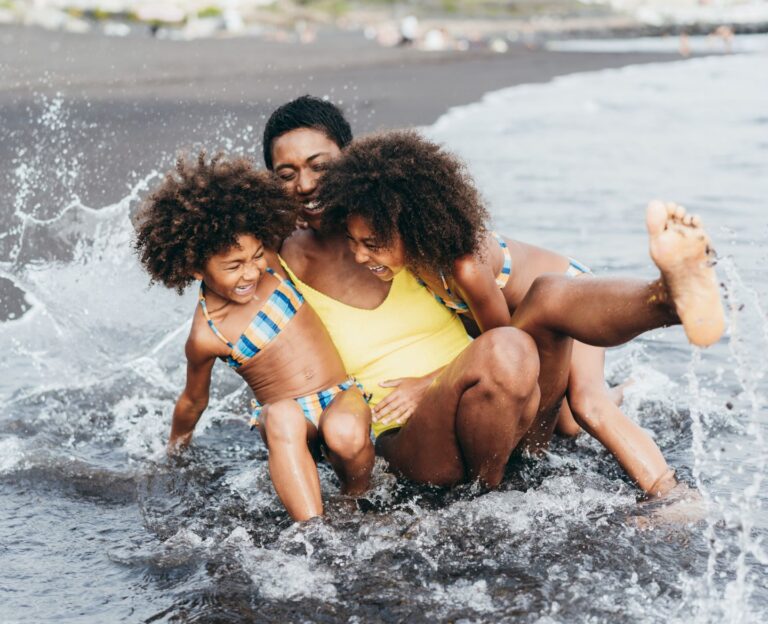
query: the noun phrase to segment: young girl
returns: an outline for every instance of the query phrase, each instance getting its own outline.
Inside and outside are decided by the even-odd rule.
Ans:
[[[343,493],[358,494],[367,488],[375,454],[369,437],[370,411],[356,383],[346,375],[343,364],[322,322],[283,272],[274,250],[292,230],[296,220],[296,208],[270,176],[255,171],[248,160],[217,157],[207,160],[202,153],[194,163],[179,159],[175,172],[170,173],[141,208],[136,246],[141,262],[153,279],[181,293],[193,280],[200,280],[199,300],[186,346],[187,382],[174,410],[169,446],[171,452],[188,445],[194,428],[208,402],[212,368],[216,358],[224,361],[248,383],[255,395],[252,426],[258,426],[269,451],[269,470],[277,494],[294,520],[304,520],[322,513],[320,483],[314,460],[322,446],[341,483]]]
[[[403,267],[411,270],[440,302],[473,321],[481,332],[511,324],[513,314],[538,275],[549,272],[579,275],[589,271],[571,259],[488,232],[484,226],[488,216],[462,163],[439,147],[411,132],[397,132],[372,137],[355,142],[346,149],[342,158],[330,167],[323,180],[318,201],[323,206],[328,227],[346,227],[357,259],[382,280],[391,280]],[[639,427],[620,412],[604,386],[602,349],[575,343],[568,375],[568,399],[578,423],[605,445],[643,490],[656,494],[670,489],[676,481],[655,443]],[[402,392],[394,392],[375,409],[375,420],[400,421],[408,417],[420,389],[402,387]],[[692,342],[706,345],[722,332],[722,318],[718,327],[698,327],[686,317],[681,318]],[[662,207],[663,216],[690,227],[698,224],[681,209]],[[549,415],[538,442],[547,440],[556,421]],[[540,348],[543,367],[546,359]]]

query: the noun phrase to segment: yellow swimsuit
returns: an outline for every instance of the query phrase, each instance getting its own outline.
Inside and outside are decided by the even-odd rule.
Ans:
[[[451,362],[471,341],[455,314],[437,302],[409,271],[402,271],[395,276],[386,299],[375,309],[369,310],[346,305],[312,288],[299,280],[283,261],[283,266],[296,286],[325,324],[340,354],[348,374],[354,377],[372,397],[371,406],[375,405],[393,390],[380,387],[379,382],[398,378],[423,376]],[[372,428],[375,436],[400,424],[381,425],[373,422]]]

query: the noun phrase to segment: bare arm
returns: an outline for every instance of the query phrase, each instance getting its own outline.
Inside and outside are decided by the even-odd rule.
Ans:
[[[215,356],[202,350],[198,344],[191,337],[187,343],[185,350],[187,358],[187,372],[186,385],[175,406],[168,446],[168,453],[173,454],[188,446],[191,440],[193,430],[208,404],[212,368],[215,361]]]
[[[511,321],[511,314],[504,294],[496,282],[491,267],[481,262],[474,257],[467,257],[459,260],[455,263],[453,277],[459,295],[469,307],[472,316],[482,332],[499,327],[509,326]]]

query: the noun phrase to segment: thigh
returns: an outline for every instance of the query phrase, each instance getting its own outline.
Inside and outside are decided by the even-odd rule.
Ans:
[[[403,476],[420,482],[444,484],[461,482],[466,476],[466,467],[457,433],[457,413],[462,396],[468,389],[477,384],[488,371],[489,363],[504,357],[496,351],[505,344],[513,346],[516,341],[523,341],[534,360],[535,356],[530,338],[511,328],[501,328],[484,334],[470,344],[458,357],[448,364],[428,389],[415,411],[403,427],[393,432],[384,432],[377,441],[376,449],[390,464],[391,469]],[[498,341],[498,335],[503,333],[506,341]],[[514,379],[509,379],[510,388],[514,386]]]

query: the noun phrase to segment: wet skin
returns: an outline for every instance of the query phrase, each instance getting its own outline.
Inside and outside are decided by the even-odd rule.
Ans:
[[[342,361],[325,327],[311,307],[305,304],[275,338],[236,371],[247,382],[264,409],[260,417],[260,432],[270,450],[269,460],[270,472],[275,490],[293,519],[301,521],[323,513],[319,480],[314,462],[322,445],[341,482],[343,492],[358,494],[367,489],[373,458],[373,448],[367,436],[370,420],[370,411],[356,386],[340,393],[320,416],[318,426],[308,422],[293,397],[305,396],[341,383],[347,378]],[[203,269],[193,276],[205,283],[206,306],[211,320],[229,342],[235,344],[281,281],[267,272],[267,267],[286,278],[275,253],[264,249],[262,242],[250,235],[240,235],[235,246],[210,258]],[[231,348],[215,335],[198,305],[185,349],[188,361],[186,386],[175,407],[169,446],[172,451],[188,444],[197,421],[207,405],[213,364],[217,358],[226,358],[231,352]]]
[[[558,408],[564,396],[568,382],[573,338],[599,346],[618,345],[649,329],[679,322],[663,281],[596,280],[589,288],[574,287],[574,280],[557,276],[536,281],[511,319],[511,325],[532,335],[541,358],[541,370],[525,333],[504,332],[507,327],[491,330],[442,370],[418,379],[405,380],[415,388],[411,417],[400,430],[380,436],[376,447],[396,472],[416,480],[445,485],[476,477],[490,485],[497,484],[507,458],[515,447],[534,452],[546,445],[554,427]],[[338,251],[340,235],[323,239],[315,232],[289,238],[282,252],[299,277],[321,292],[349,305],[355,305],[359,294],[346,278],[350,258],[386,286],[404,266],[403,250],[382,245],[372,232],[355,232],[356,223],[347,222],[350,255]],[[474,409],[480,404],[471,390],[478,386],[484,387],[485,411]],[[593,314],[592,320],[579,326],[571,317],[576,302],[579,316]],[[362,293],[369,297],[373,291],[361,272],[357,273]],[[323,275],[322,259],[335,260],[334,275]],[[505,414],[510,418],[483,419],[480,413]],[[507,352],[506,356],[488,362],[489,353]],[[521,380],[530,379],[532,368],[536,370],[533,387]],[[372,308],[382,301],[374,296],[367,307]],[[514,371],[505,367],[513,359],[517,365]],[[488,341],[495,347],[479,348]],[[473,417],[465,421],[464,415],[472,413]],[[653,466],[645,480],[652,478]],[[294,154],[298,166],[302,159]]]
[[[524,438],[521,449],[535,453],[545,447],[553,431],[559,406],[565,394],[569,378],[573,337],[596,346],[613,346],[655,327],[680,323],[661,280],[647,284],[638,281],[607,279],[578,280],[554,275],[537,278],[515,310],[508,322],[509,310],[502,300],[499,324],[508,324],[529,334],[536,343],[540,364],[538,379],[540,402],[536,419]],[[347,234],[357,262],[369,267],[382,281],[388,281],[405,268],[405,253],[399,238],[384,246],[368,223],[356,214],[347,219]],[[649,474],[646,487],[652,487],[655,481],[666,473],[663,462],[657,475]],[[492,282],[497,270],[486,272],[486,277]],[[433,275],[430,281],[438,282],[439,278]],[[493,323],[494,319],[486,317],[485,321]],[[436,291],[446,293],[441,287]]]
[[[507,459],[531,423],[538,398],[535,380],[538,364],[533,343],[527,335],[509,328],[502,328],[473,343],[456,359],[440,371],[425,371],[425,377],[405,379],[398,389],[411,388],[417,404],[407,424],[396,433],[380,436],[376,448],[388,461],[395,472],[417,481],[446,485],[477,479],[491,486],[500,482]],[[346,305],[373,310],[386,300],[391,283],[381,280],[364,264],[356,262],[345,232],[324,235],[316,231],[321,215],[315,211],[305,212],[310,229],[299,229],[283,243],[280,253],[299,279],[316,290]],[[330,154],[329,138],[319,131],[305,128],[287,133],[273,142],[273,169],[291,173],[283,177],[283,187],[298,198],[312,202],[323,170],[313,171],[309,164],[315,154]]]
[[[303,305],[285,329],[261,351],[237,370],[252,389],[257,399],[263,404],[287,397],[303,396],[342,382],[347,376],[340,357],[322,322],[309,305]],[[219,331],[234,344],[279,284],[279,280],[265,271],[268,265],[280,276],[287,278],[274,253],[267,251],[252,236],[240,236],[242,247],[223,257],[213,257],[200,275],[206,286],[206,302],[209,315]],[[194,318],[190,338],[216,356],[225,357],[230,354],[230,348],[214,335],[198,306]],[[238,287],[247,289],[244,293],[238,292]]]

